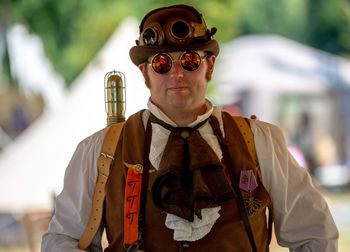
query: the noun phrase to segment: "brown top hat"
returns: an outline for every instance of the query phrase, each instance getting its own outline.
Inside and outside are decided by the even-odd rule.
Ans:
[[[217,41],[212,37],[216,32],[216,28],[207,29],[203,16],[196,9],[191,6],[185,5],[171,5],[173,6],[159,8],[151,11],[142,19],[140,26],[140,35],[139,40],[136,40],[136,46],[131,47],[129,54],[132,61],[137,66],[146,61],[151,55],[162,52],[185,51],[189,51],[202,50],[207,51],[217,56],[219,53],[219,46]]]

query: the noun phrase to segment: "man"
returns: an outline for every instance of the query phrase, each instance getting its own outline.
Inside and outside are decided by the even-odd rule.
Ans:
[[[288,151],[281,130],[275,126],[256,120],[240,121],[221,111],[205,98],[208,81],[212,78],[216,57],[219,53],[218,42],[212,38],[217,28],[207,29],[203,16],[191,6],[175,5],[154,10],[146,15],[140,24],[140,38],[130,52],[131,61],[141,70],[151,95],[148,104],[148,109],[131,116],[124,125],[106,184],[102,183],[102,190],[95,190],[99,180],[96,164],[107,129],[97,132],[80,143],[66,171],[64,189],[57,198],[55,212],[48,231],[43,238],[41,251],[80,251],[88,246],[88,251],[101,251],[101,240],[102,228],[106,230],[108,245],[105,251],[145,251],[149,252],[168,251],[268,251],[269,235],[271,228],[268,224],[273,216],[275,231],[279,244],[293,251],[337,251],[338,232],[325,201],[315,187],[308,173],[297,164]],[[80,241],[78,247],[78,240],[83,236],[90,214],[100,210],[93,205],[93,197],[106,190],[102,222],[91,244]],[[267,220],[266,215],[268,207],[273,214]]]

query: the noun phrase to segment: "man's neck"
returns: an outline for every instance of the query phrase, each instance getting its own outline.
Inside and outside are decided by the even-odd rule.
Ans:
[[[198,117],[206,112],[207,108],[205,104],[203,104],[203,106],[199,108],[192,110],[181,111],[177,110],[171,111],[163,111],[171,120],[175,122],[177,126],[183,127],[187,126],[196,120],[197,120]]]
[[[207,100],[205,102],[203,105],[195,109],[191,110],[167,110],[160,107],[155,104],[150,100],[149,100],[147,105],[151,112],[155,115],[160,119],[174,127],[179,126],[183,127],[190,126],[194,126],[190,124],[196,124],[195,122],[203,116],[207,118],[206,113],[211,113],[211,112],[213,108],[211,102]],[[207,115],[210,116],[210,114]]]

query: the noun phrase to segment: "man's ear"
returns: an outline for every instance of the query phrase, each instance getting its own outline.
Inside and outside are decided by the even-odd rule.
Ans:
[[[214,66],[216,61],[216,57],[214,55],[210,55],[212,56],[207,57],[207,63],[208,69],[207,67],[206,77],[207,81],[210,81],[211,80],[214,69]]]
[[[215,55],[213,55],[209,57],[208,60],[208,65],[209,69],[211,72],[212,73],[214,69],[214,64],[215,66],[216,59]]]
[[[144,78],[146,86],[149,88],[150,88],[150,82],[149,77],[147,71],[147,64],[145,63],[141,63],[138,67],[140,70]]]
[[[146,64],[145,63],[141,63],[138,67],[145,78],[146,70]]]

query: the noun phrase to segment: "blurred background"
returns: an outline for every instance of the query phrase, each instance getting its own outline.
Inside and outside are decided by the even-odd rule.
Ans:
[[[123,71],[126,78],[126,116],[146,107],[148,93],[138,69],[130,61],[128,51],[138,37],[138,24],[145,13],[153,8],[176,3],[191,4],[204,13],[208,27],[217,26],[216,39],[220,42],[221,50],[207,97],[231,113],[247,116],[256,115],[259,119],[278,124],[284,131],[290,150],[302,166],[309,171],[326,197],[340,232],[339,251],[350,251],[350,47],[350,2],[346,0],[223,0],[219,1],[121,0],[91,0],[87,1],[69,0],[1,0],[0,5],[0,252],[23,251],[33,252],[40,251],[41,236],[46,229],[51,216],[55,197],[62,189],[65,169],[78,143],[83,139],[106,125],[106,116],[104,100],[104,75],[111,70]],[[274,240],[271,252],[287,251]]]

